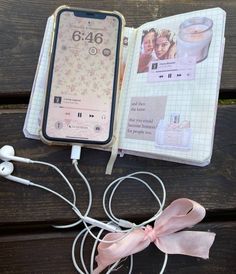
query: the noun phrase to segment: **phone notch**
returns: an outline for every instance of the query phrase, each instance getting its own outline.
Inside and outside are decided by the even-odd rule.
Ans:
[[[74,15],[77,17],[93,18],[94,19],[104,19],[106,18],[106,14],[97,12],[93,12],[79,11],[74,11]]]

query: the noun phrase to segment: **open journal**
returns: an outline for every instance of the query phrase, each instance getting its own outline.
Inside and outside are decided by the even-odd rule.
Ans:
[[[121,61],[121,73],[122,81],[116,118],[117,132],[113,149],[113,157],[117,151],[120,155],[129,154],[201,166],[209,164],[212,153],[217,106],[225,41],[224,34],[226,13],[220,8],[213,8],[173,16],[146,23],[138,28],[125,28],[123,40],[123,57]],[[52,35],[53,23],[54,19],[52,15],[48,20],[42,45],[37,69],[23,131],[26,137],[30,138],[39,139],[39,133],[47,81],[47,71],[50,59],[49,52]]]

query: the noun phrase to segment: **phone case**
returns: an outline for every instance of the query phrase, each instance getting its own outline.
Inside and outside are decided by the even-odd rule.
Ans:
[[[117,78],[117,86],[115,91],[116,95],[115,105],[114,108],[113,129],[111,137],[111,139],[108,143],[104,144],[89,143],[71,142],[63,141],[49,140],[44,136],[42,131],[42,127],[41,126],[40,135],[40,139],[45,143],[49,145],[66,145],[70,146],[75,145],[80,145],[84,147],[98,148],[110,150],[112,149],[112,144],[115,142],[113,141],[118,139],[117,128],[117,111],[119,102],[119,98],[120,94],[119,95],[120,77],[120,67],[121,61],[120,63],[123,45],[122,41],[125,22],[124,16],[120,13],[116,11],[112,11],[114,12],[100,10],[88,9],[72,7],[65,5],[58,7],[53,14],[54,18],[53,32],[50,49],[50,58],[53,51],[53,46],[54,38],[56,27],[56,20],[58,13],[62,10],[66,8],[72,9],[77,11],[96,12],[102,12],[107,13],[114,14],[118,15],[121,21],[121,31],[120,29],[121,36],[119,44],[120,51],[119,52],[119,64]],[[45,92],[44,100],[45,102],[46,97],[46,93]],[[45,103],[44,106],[44,110],[42,111],[45,111]]]

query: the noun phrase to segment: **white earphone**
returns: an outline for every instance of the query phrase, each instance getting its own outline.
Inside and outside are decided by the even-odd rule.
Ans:
[[[2,176],[9,180],[22,184],[27,185],[31,185],[32,183],[28,180],[24,179],[14,176],[11,175],[14,169],[14,165],[10,162],[4,161],[6,162],[1,163],[0,166],[0,176]]]
[[[88,187],[89,194],[90,198],[89,206],[85,214],[83,216],[75,204],[76,202],[76,197],[74,189],[64,174],[55,166],[49,163],[38,161],[34,161],[30,159],[21,157],[14,156],[15,152],[13,147],[8,145],[4,145],[0,150],[0,158],[4,161],[0,165],[0,176],[4,177],[9,180],[22,184],[29,186],[32,186],[43,189],[47,191],[52,193],[60,198],[70,205],[74,211],[78,216],[80,220],[73,224],[62,226],[54,226],[57,228],[62,228],[73,227],[83,221],[86,227],[86,223],[99,227],[99,228],[107,230],[111,232],[120,231],[120,229],[115,225],[107,224],[87,216],[90,210],[92,201],[92,197],[90,187],[86,179],[83,175],[78,169],[78,172],[85,181],[85,182]],[[21,178],[11,175],[14,170],[14,165],[9,160],[17,161],[25,163],[40,164],[49,166],[55,169],[63,178],[71,189],[73,196],[73,203],[66,198],[60,194],[48,188],[25,179]],[[77,163],[75,161],[75,166]]]
[[[81,148],[77,146],[73,146],[71,157],[73,165],[78,173],[84,181],[88,189],[89,197],[89,203],[86,212],[82,215],[76,204],[76,197],[74,189],[66,177],[55,165],[40,161],[36,161],[26,158],[15,156],[15,152],[13,146],[5,145],[0,150],[0,159],[4,161],[0,165],[0,176],[12,181],[29,186],[38,187],[36,188],[42,189],[55,195],[71,206],[73,211],[76,213],[80,220],[75,223],[61,226],[53,226],[57,228],[70,228],[82,222],[85,226],[84,230],[78,234],[74,241],[72,248],[72,252],[73,264],[79,273],[84,273],[79,267],[75,258],[75,246],[80,236],[86,231],[83,242],[89,233],[96,241],[95,246],[97,242],[112,243],[117,242],[123,239],[136,228],[142,227],[156,219],[161,213],[165,202],[166,194],[165,188],[163,183],[159,177],[151,173],[143,171],[133,173],[117,179],[108,185],[104,193],[103,202],[104,211],[111,221],[109,222],[105,222],[99,221],[88,216],[92,203],[92,192],[88,181],[79,169],[77,160],[80,156],[80,152]],[[112,199],[115,192],[119,185],[127,179],[134,180],[145,185],[152,194],[159,205],[159,208],[155,215],[144,222],[138,225],[125,220],[120,219],[115,216],[112,211]],[[25,163],[38,164],[49,166],[55,169],[63,178],[72,191],[73,197],[73,202],[72,202],[57,192],[42,185],[37,184],[29,180],[24,179],[11,175],[14,170],[14,165],[10,162],[11,160]],[[161,186],[163,194],[162,202],[149,185],[142,179],[136,176],[139,175],[148,175],[153,177],[158,181]],[[100,238],[103,229],[112,232],[125,232],[125,235],[120,238],[113,241],[105,241]],[[113,186],[113,189],[108,200],[109,207],[106,209],[106,197],[108,192]],[[90,230],[94,227],[99,227],[101,230],[97,236]],[[161,274],[163,273],[167,262],[167,255],[166,253],[162,269],[160,273]],[[95,248],[93,248],[93,253],[91,257],[91,267],[93,263]],[[132,260],[132,254],[129,274],[131,273],[133,265]],[[120,262],[116,262],[107,273],[107,274],[111,272],[111,270]],[[83,244],[81,244],[80,258],[83,253]],[[83,264],[86,274],[88,272]],[[72,152],[76,150],[76,153]],[[92,226],[88,226],[89,223]],[[82,262],[83,258],[81,258]]]
[[[17,161],[25,163],[32,163],[33,161],[27,158],[19,157],[15,156],[15,152],[13,147],[8,145],[3,146],[0,150],[0,159],[2,159],[4,161]]]

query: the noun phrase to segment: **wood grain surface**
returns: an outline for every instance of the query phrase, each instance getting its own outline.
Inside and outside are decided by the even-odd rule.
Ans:
[[[221,90],[228,93],[233,97],[236,85],[236,79],[234,75],[236,70],[236,5],[236,1],[217,1],[213,0],[203,1],[184,0],[178,1],[133,0],[119,1],[110,0],[98,1],[93,0],[87,1],[61,1],[63,0],[40,1],[24,0],[26,1],[4,0],[0,0],[0,65],[0,97],[2,101],[6,96],[11,103],[10,96],[16,98],[20,101],[23,97],[27,103],[31,89],[35,72],[47,18],[59,5],[66,4],[87,8],[110,10],[118,10],[125,16],[128,27],[137,27],[146,22],[181,13],[196,10],[217,7],[221,7],[227,12],[226,33],[226,44],[221,86]]]
[[[71,247],[74,239],[79,231],[68,232],[65,231],[61,232],[54,232],[41,234],[35,233],[19,234],[15,236],[8,235],[0,238],[0,273],[10,274],[13,273],[21,274],[40,273],[58,273],[62,274],[77,273],[73,266],[71,258]],[[167,267],[165,273],[168,274],[187,274],[191,273],[198,274],[220,274],[224,273],[231,274],[235,274],[236,264],[234,258],[236,246],[236,236],[235,232],[236,226],[236,222],[218,223],[214,223],[196,225],[193,230],[204,231],[211,231],[216,233],[216,239],[210,251],[210,259],[206,260],[187,256],[177,255],[169,255]],[[159,273],[164,257],[164,255],[152,244],[143,251],[134,255],[134,269],[132,273],[137,274],[150,274]],[[85,260],[88,266],[93,241],[90,237],[85,246]],[[122,268],[113,273],[124,274],[128,273],[129,261],[127,260]],[[79,259],[79,244],[75,254]]]
[[[17,155],[55,164],[66,174],[77,192],[77,204],[84,213],[88,203],[87,188],[72,166],[70,159],[70,147],[60,146],[47,146],[39,141],[26,139],[22,131],[27,105],[17,105],[21,103],[27,104],[29,98],[47,18],[59,5],[66,4],[78,7],[120,11],[125,16],[128,27],[137,27],[146,22],[185,12],[221,6],[227,12],[226,29],[226,43],[221,86],[221,98],[235,98],[236,90],[236,27],[236,1],[226,1],[210,0],[206,1],[140,0],[67,1],[57,0],[43,1],[23,0],[0,0],[0,147],[6,144],[14,146]],[[236,105],[218,106],[213,153],[211,163],[205,167],[199,167],[126,155],[125,157],[117,159],[111,176],[105,175],[105,167],[109,158],[109,152],[83,149],[79,167],[91,184],[93,195],[93,205],[89,216],[102,220],[108,220],[102,208],[102,200],[103,192],[110,182],[117,178],[139,170],[150,171],[160,176],[165,184],[167,192],[166,206],[175,199],[185,197],[198,201],[208,210],[205,219],[194,227],[193,230],[211,231],[216,233],[216,239],[210,251],[210,260],[205,260],[186,256],[170,255],[165,273],[170,274],[201,274],[236,274],[235,252],[236,248],[236,141]],[[71,260],[71,247],[74,239],[83,226],[67,230],[58,230],[51,226],[57,224],[69,224],[77,219],[71,209],[58,198],[44,191],[17,184],[0,177],[0,274],[7,274],[53,273],[62,274],[76,273]],[[139,184],[128,181],[118,189],[113,205],[114,213],[119,217],[138,223],[153,215],[158,207],[151,195]],[[72,199],[71,191],[61,177],[52,169],[44,166],[15,162],[13,175],[47,186]],[[135,255],[133,274],[153,274],[159,273],[164,256],[152,243],[146,250]],[[87,263],[90,255],[93,240],[89,238],[86,243],[85,258]],[[160,186],[151,178],[145,177],[156,192],[161,196]],[[121,274],[128,273],[128,261],[125,261],[123,267],[114,273]],[[78,248],[75,255],[78,259]]]
[[[85,149],[82,153],[82,158],[79,165],[91,184],[94,196],[93,205],[91,216],[101,219],[107,219],[102,209],[102,194],[108,184],[115,179],[122,176],[138,170],[150,171],[160,176],[165,183],[167,192],[167,205],[176,198],[185,197],[196,200],[207,208],[209,217],[216,215],[222,216],[236,212],[236,168],[236,149],[236,128],[232,126],[236,118],[236,106],[219,107],[217,118],[214,148],[211,164],[203,168],[127,155],[123,158],[117,158],[112,176],[105,175],[105,167],[109,157],[108,152]],[[77,218],[68,206],[55,197],[43,191],[20,185],[0,177],[1,184],[0,199],[0,225],[9,227],[11,223],[49,223],[69,222]],[[23,123],[25,114],[21,113],[1,113],[0,118],[1,137],[0,147],[7,143],[14,146],[17,155],[37,160],[50,162],[58,166],[68,177],[75,188],[78,195],[78,204],[83,212],[87,205],[87,189],[72,167],[70,160],[70,147],[49,147],[38,141],[25,139],[22,132]],[[140,185],[128,182],[119,191],[118,196],[114,198],[114,212],[124,218],[128,218],[133,221],[143,220],[155,212],[156,206],[150,194]],[[68,188],[62,178],[49,168],[42,166],[29,164],[15,163],[14,175],[31,180],[36,183],[40,183],[56,190],[70,198],[71,195]],[[161,195],[160,187],[154,181],[147,178],[157,192]]]

